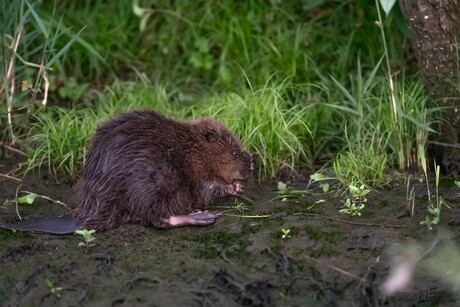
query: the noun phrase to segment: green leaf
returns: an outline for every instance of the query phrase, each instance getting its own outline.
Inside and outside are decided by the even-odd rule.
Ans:
[[[311,175],[310,176],[310,180],[314,181],[312,182],[317,181],[328,180],[337,179],[333,177],[327,177],[321,173],[319,172],[317,172]]]
[[[36,21],[38,26],[43,34],[46,38],[49,38],[49,34],[45,26],[40,18],[36,12],[31,4],[26,0],[26,2],[35,20]]]
[[[387,16],[396,2],[396,0],[379,0],[380,3],[382,7],[386,14]]]
[[[325,178],[325,176],[318,172],[315,173],[310,176],[311,181],[312,180],[319,181]]]
[[[52,66],[63,54],[67,52],[67,51],[70,47],[75,41],[86,27],[85,25],[77,34],[73,36],[70,40],[54,57],[46,64],[46,68],[48,68]]]
[[[357,187],[353,185],[349,185],[349,188],[351,192],[356,192],[354,193],[358,192],[359,192],[359,191],[358,187]]]
[[[454,181],[455,185],[458,187],[460,187],[460,181]]]
[[[277,185],[278,190],[281,191],[285,191],[287,189],[287,185],[284,183],[280,181],[279,181]]]
[[[24,196],[17,198],[17,202],[21,204],[27,203],[28,204],[32,204],[35,200],[37,196],[36,194],[31,193]]]

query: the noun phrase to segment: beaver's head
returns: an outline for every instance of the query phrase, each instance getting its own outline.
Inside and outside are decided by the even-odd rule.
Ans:
[[[254,169],[254,163],[250,154],[246,151],[241,142],[232,134],[219,122],[213,119],[203,119],[196,122],[197,127],[199,131],[200,157],[199,163],[203,172],[203,179],[210,182],[215,182],[225,186],[227,194],[234,195],[238,195],[244,192],[244,186]]]

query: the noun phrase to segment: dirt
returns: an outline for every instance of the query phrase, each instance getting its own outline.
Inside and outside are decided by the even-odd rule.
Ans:
[[[221,219],[211,227],[190,227],[171,230],[160,230],[133,225],[95,234],[94,245],[88,249],[79,245],[83,238],[78,235],[63,236],[23,233],[0,230],[0,304],[4,306],[219,306],[372,306],[455,305],[454,296],[449,287],[418,264],[411,282],[402,292],[392,297],[384,297],[379,288],[389,275],[396,242],[406,246],[413,239],[425,250],[434,242],[441,229],[448,229],[450,236],[448,243],[458,244],[460,234],[459,189],[447,181],[441,192],[450,205],[451,209],[443,208],[440,223],[431,231],[424,225],[419,224],[426,214],[427,195],[425,185],[417,181],[412,182],[416,193],[414,217],[406,215],[406,187],[403,180],[396,179],[389,188],[372,192],[360,218],[338,214],[342,198],[334,191],[323,193],[318,189],[311,189],[293,198],[277,198],[277,182],[261,183],[253,182],[245,195],[255,203],[245,205],[250,210],[241,213],[235,208],[234,199],[219,202],[212,208],[225,212]],[[15,198],[16,192],[30,191],[64,202],[68,208],[39,197],[32,205],[19,204],[19,213],[23,219],[28,220],[65,214],[78,205],[70,183],[56,184],[44,174],[27,174],[22,182],[0,177],[0,222],[18,222],[15,203],[2,203]],[[15,159],[4,159],[0,164],[0,174],[6,174],[17,165]],[[292,187],[305,190],[308,181],[300,177]],[[436,257],[436,248],[424,257]],[[284,239],[282,229],[290,231]],[[443,295],[424,295],[430,291]]]

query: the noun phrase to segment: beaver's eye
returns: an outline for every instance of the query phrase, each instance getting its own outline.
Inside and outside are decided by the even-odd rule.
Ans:
[[[238,158],[240,154],[241,153],[237,150],[233,150],[235,151],[232,151],[232,156],[236,158]]]

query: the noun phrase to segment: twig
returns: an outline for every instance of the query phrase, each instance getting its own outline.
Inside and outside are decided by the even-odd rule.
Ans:
[[[43,73],[43,77],[45,84],[44,97],[42,102],[42,106],[46,106],[48,97],[49,84],[49,80],[48,79],[46,70],[44,70]]]
[[[323,265],[327,266],[327,267],[340,273],[347,276],[351,277],[360,281],[361,282],[368,282],[366,278],[362,277],[360,277],[352,273],[340,268],[336,266],[317,259],[309,256],[308,255],[304,255],[307,259],[312,260],[317,263]]]
[[[0,142],[0,146],[3,147],[8,150],[16,153],[25,157],[27,157],[27,154],[24,152],[18,149],[12,147],[8,145],[4,142]]]
[[[428,141],[428,144],[432,144],[442,146],[454,148],[460,149],[460,145],[459,143],[453,144],[441,142],[435,141]]]
[[[15,177],[4,174],[0,174],[0,177],[2,177],[13,180],[20,182],[22,182],[22,180]]]
[[[24,163],[18,163],[18,167],[9,171],[8,172],[6,175],[11,175],[16,173],[17,171],[21,170],[22,167]]]
[[[53,199],[47,196],[38,194],[36,193],[24,190],[23,192],[26,193],[31,194],[35,194],[36,196],[49,201],[59,204],[65,207],[70,211],[72,210],[68,207],[68,205],[58,200]]]
[[[10,61],[7,72],[6,79],[10,84],[10,92],[9,94],[10,98],[7,107],[8,120],[8,124],[13,142],[14,144],[15,139],[13,131],[11,112],[12,112],[13,100],[15,89],[14,76],[14,72],[15,60],[19,44],[23,31],[23,25],[21,24],[20,28],[17,35],[12,44],[13,54]]]
[[[21,185],[18,185],[17,190],[16,188],[15,203],[17,216],[18,216],[20,221],[22,222],[22,217],[20,216],[19,209],[18,200],[17,200],[18,198],[19,190],[22,185],[23,187],[23,184],[19,184]]]
[[[382,227],[401,228],[407,228],[407,226],[401,225],[384,224],[368,223],[364,223],[352,222],[338,219],[318,214],[308,213],[294,213],[294,215],[305,215],[315,217],[319,217],[342,223],[360,226],[373,226]]]

